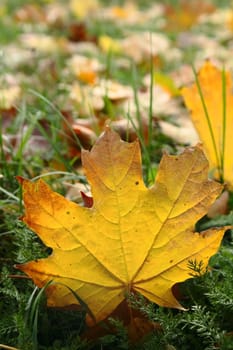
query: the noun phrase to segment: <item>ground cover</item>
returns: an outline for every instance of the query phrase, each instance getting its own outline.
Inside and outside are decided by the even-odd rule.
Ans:
[[[233,294],[232,289],[233,271],[232,224],[233,195],[232,144],[231,83],[233,32],[233,12],[228,1],[116,1],[58,1],[2,0],[0,7],[0,220],[0,348],[13,349],[233,349]],[[190,276],[196,276],[174,286],[173,293],[187,311],[159,306],[141,295],[129,294],[116,311],[96,326],[89,328],[84,316],[92,317],[92,311],[77,293],[73,294],[74,299],[81,304],[81,311],[74,308],[51,308],[46,306],[46,290],[52,287],[48,281],[40,290],[28,276],[15,266],[50,256],[53,246],[45,243],[21,219],[29,202],[15,176],[35,181],[42,179],[56,192],[82,206],[92,207],[92,194],[81,159],[82,150],[90,150],[105,130],[107,126],[127,142],[139,141],[142,157],[142,176],[148,189],[161,177],[159,167],[164,152],[176,156],[201,141],[210,164],[209,177],[223,184],[222,194],[213,206],[199,210],[194,204],[192,228],[200,232],[226,226],[225,233],[220,249],[210,260],[210,270],[204,274],[202,262],[189,261]],[[176,187],[182,174],[172,167],[170,187]],[[201,203],[209,192],[206,188],[194,187]],[[133,189],[126,196],[134,198]],[[193,196],[191,185],[189,199]],[[185,280],[177,277],[176,282]],[[126,314],[129,305],[130,313]],[[163,201],[165,197],[157,197]]]

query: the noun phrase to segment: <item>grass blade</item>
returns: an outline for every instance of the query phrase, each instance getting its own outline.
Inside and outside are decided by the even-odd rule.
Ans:
[[[221,171],[222,179],[224,182],[224,178],[225,154],[226,136],[226,130],[227,124],[226,126],[227,119],[226,121],[227,112],[227,108],[226,89],[226,73],[225,68],[223,68],[222,73],[222,100],[223,104],[222,117],[222,135],[221,154]]]

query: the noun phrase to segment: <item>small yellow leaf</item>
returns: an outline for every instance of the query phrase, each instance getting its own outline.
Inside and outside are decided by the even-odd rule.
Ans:
[[[97,81],[99,71],[103,70],[103,67],[97,59],[93,58],[86,57],[81,55],[74,55],[69,61],[68,65],[71,70],[77,77],[81,82],[86,83],[92,85]]]
[[[18,101],[21,96],[22,90],[21,92],[21,88],[17,85],[12,85],[14,86],[10,86],[7,88],[0,88],[0,108],[3,109],[8,109],[12,107]]]
[[[99,40],[99,45],[102,50],[107,53],[110,52],[116,53],[120,53],[122,50],[121,51],[121,46],[119,42],[115,39],[110,37],[111,36],[106,35],[102,35],[101,37],[100,35],[98,42]]]
[[[99,1],[97,0],[87,0],[83,1],[77,0],[70,0],[70,8],[74,15],[79,18],[82,19],[86,17],[95,11],[100,7]]]
[[[210,163],[210,168],[215,170],[215,176],[219,179],[222,177],[232,188],[233,184],[233,159],[232,155],[233,145],[233,135],[232,131],[233,119],[233,105],[232,80],[229,72],[223,72],[213,65],[210,61],[206,61],[205,63],[198,73],[198,79],[208,114],[213,136],[212,138],[210,129],[204,109],[197,83],[189,87],[184,87],[181,91],[186,105],[191,111],[192,120],[202,142]],[[225,89],[225,108],[224,105],[224,91]],[[225,122],[224,119],[224,107],[225,109]],[[223,84],[225,85],[223,90]]]
[[[178,88],[176,86],[174,82],[171,77],[162,73],[163,72],[155,71],[153,75],[153,83],[156,84],[160,85],[162,88],[172,96],[176,96],[180,94],[180,92]],[[146,86],[150,86],[151,82],[151,75],[149,74],[147,75],[146,75],[144,79],[144,83]]]
[[[96,82],[97,78],[97,74],[93,71],[83,70],[84,71],[80,71],[77,75],[77,77],[81,82],[92,85]]]
[[[40,288],[52,279],[55,283],[47,288],[48,305],[60,307],[77,304],[77,300],[65,285],[72,289],[89,308],[98,322],[110,315],[123,300],[129,292],[138,292],[157,304],[168,307],[183,309],[170,290],[174,284],[191,277],[188,265],[189,260],[203,261],[204,270],[212,256],[218,249],[226,227],[210,229],[200,234],[194,231],[195,222],[206,214],[207,210],[222,190],[222,185],[207,179],[208,163],[200,147],[186,149],[180,156],[164,155],[160,165],[156,181],[152,188],[147,188],[144,184],[142,176],[140,148],[139,142],[128,143],[121,141],[117,134],[107,129],[94,145],[91,151],[83,151],[82,160],[93,196],[93,207],[82,207],[69,201],[53,191],[41,180],[34,182],[22,179],[24,201],[26,210],[23,220],[31,229],[35,231],[45,244],[54,250],[49,257],[17,266],[32,278]],[[92,320],[88,319],[91,325]]]
[[[0,5],[0,18],[4,17],[7,13],[7,9],[5,5]]]
[[[112,13],[114,17],[121,19],[124,19],[128,17],[129,16],[129,12],[127,10],[129,9],[122,7],[118,6],[114,6],[112,9]]]

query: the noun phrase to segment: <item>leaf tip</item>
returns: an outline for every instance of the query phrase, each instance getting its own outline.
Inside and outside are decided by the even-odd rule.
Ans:
[[[80,191],[83,201],[85,207],[90,208],[93,206],[93,197],[89,196],[82,191]]]
[[[26,180],[21,176],[17,176],[15,177],[16,179],[19,183],[20,184],[24,184],[22,183]]]

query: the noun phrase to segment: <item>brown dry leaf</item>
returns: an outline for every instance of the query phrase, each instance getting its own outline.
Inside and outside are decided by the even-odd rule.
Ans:
[[[224,191],[219,197],[213,204],[209,209],[207,215],[209,218],[213,218],[219,215],[224,215],[228,213],[229,191]]]
[[[45,12],[43,8],[37,4],[26,4],[24,5],[19,7],[16,11],[14,15],[15,19],[20,22],[36,22],[34,23],[46,22],[46,16]]]

